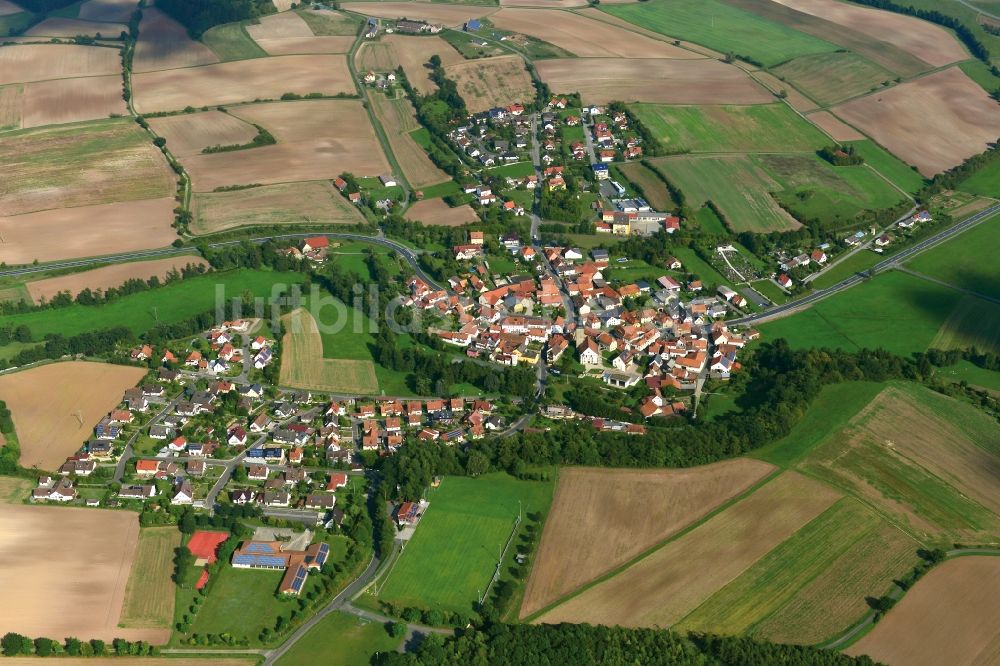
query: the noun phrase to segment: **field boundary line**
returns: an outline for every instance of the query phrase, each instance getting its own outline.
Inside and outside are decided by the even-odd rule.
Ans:
[[[613,578],[672,542],[677,540],[691,532],[722,512],[740,502],[783,474],[786,470],[774,464],[775,469],[768,475],[761,479],[741,493],[731,498],[700,518],[659,542],[646,549],[633,558],[556,600],[521,620],[524,623],[531,623],[551,611],[592,588]]]

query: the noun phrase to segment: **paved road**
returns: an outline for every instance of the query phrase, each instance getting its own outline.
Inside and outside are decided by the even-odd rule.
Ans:
[[[990,217],[1000,212],[1000,203],[992,206],[893,255],[878,263],[864,274],[855,274],[828,288],[817,290],[804,297],[756,314],[728,321],[728,325],[751,325],[783,317],[808,307],[822,300],[859,284],[872,275],[891,269],[919,253],[938,245],[971,228]]]
[[[889,231],[900,222],[913,215],[919,208],[914,207],[909,210],[877,233],[872,235],[867,241],[841,254],[833,261],[829,263],[820,270],[806,276],[803,280],[804,283],[808,283],[818,278],[852,256],[860,252],[870,249],[875,240],[881,235]]]
[[[140,430],[129,439],[124,451],[117,464],[113,482],[122,483],[128,462],[134,457],[134,443],[141,432]],[[178,403],[183,395],[183,392],[172,400],[168,401],[166,405],[150,420],[148,425],[142,429],[147,429],[157,423]]]

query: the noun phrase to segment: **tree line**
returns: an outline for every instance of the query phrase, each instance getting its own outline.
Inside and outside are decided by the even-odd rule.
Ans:
[[[275,6],[268,0],[158,0],[156,7],[182,24],[194,39],[198,39],[208,29],[217,25],[250,19],[277,12]]]

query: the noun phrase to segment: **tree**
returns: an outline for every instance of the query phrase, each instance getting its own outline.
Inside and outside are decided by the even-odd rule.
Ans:
[[[488,456],[480,450],[471,450],[466,463],[466,471],[469,476],[475,477],[489,472],[490,468],[490,462]]]
[[[39,637],[34,640],[35,655],[42,657],[49,656],[57,652],[59,645],[56,641],[45,637]]]
[[[394,638],[400,638],[405,635],[407,628],[406,623],[396,622],[388,622],[386,625],[386,630],[389,635]]]
[[[13,632],[9,632],[0,639],[0,645],[5,656],[13,656],[31,654],[33,644],[31,640],[25,636]]]

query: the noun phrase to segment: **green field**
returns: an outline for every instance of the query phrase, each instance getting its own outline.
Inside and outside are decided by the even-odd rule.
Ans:
[[[953,290],[903,273],[889,272],[821,301],[810,308],[785,318],[763,324],[759,328],[766,339],[784,338],[795,348],[825,347],[852,350],[881,347],[903,356],[926,350],[955,306],[957,295]]]
[[[666,186],[660,178],[658,174],[640,162],[631,162],[626,164],[619,165],[617,169],[625,178],[629,182],[641,189],[644,198],[655,210],[664,211],[672,209],[675,205]]]
[[[962,296],[955,308],[943,324],[929,347],[941,349],[975,349],[982,352],[1000,353],[1000,305],[972,296]]]
[[[992,163],[964,181],[959,185],[959,189],[968,192],[985,196],[1000,198],[1000,160],[994,160]]]
[[[823,106],[831,105],[842,100],[864,94],[895,78],[893,73],[874,63],[854,53],[849,52],[828,53],[803,56],[790,61],[772,70],[776,76],[789,82],[801,91]]]
[[[952,285],[1000,299],[1000,262],[996,261],[995,252],[1000,245],[1000,213],[946,242],[920,254],[906,263],[913,270],[944,281]]]
[[[924,186],[925,182],[923,178],[919,173],[871,140],[845,142],[845,145],[853,146],[866,163],[875,169],[903,191],[914,194]]]
[[[358,664],[367,664],[375,652],[391,652],[399,646],[401,639],[390,637],[383,624],[366,620],[341,612],[335,612],[325,617],[276,662],[277,666],[354,666]]]
[[[223,61],[227,61],[266,57],[267,53],[254,41],[246,31],[244,21],[217,26],[209,29],[201,37],[202,42],[207,46]]]
[[[300,9],[295,11],[305,21],[316,36],[353,36],[357,34],[362,20],[358,17],[343,13],[337,13],[322,11],[311,11],[304,9]]]
[[[701,258],[692,248],[680,246],[672,249],[672,253],[684,264],[681,272],[685,275],[693,274],[705,283],[706,288],[710,285],[717,285],[724,284],[732,286],[730,282],[710,264]]]
[[[524,161],[515,163],[486,169],[487,173],[497,177],[504,178],[508,177],[515,178],[522,178],[531,175],[535,173],[533,164],[529,161]]]
[[[424,199],[430,199],[444,197],[444,196],[461,194],[463,190],[459,184],[453,180],[442,183],[425,187],[421,189]]]
[[[766,66],[772,66],[801,55],[836,51],[835,45],[736,8],[717,0],[651,0],[643,3],[600,6],[603,11],[643,27],[668,36],[699,43],[723,53],[733,52],[738,55],[750,57]]]
[[[749,284],[749,286],[775,304],[782,304],[789,300],[789,295],[784,292],[778,285],[769,279],[763,279]]]
[[[868,250],[859,250],[852,255],[838,262],[821,275],[809,283],[815,288],[822,289],[831,286],[855,274],[869,269],[883,259],[883,256]]]
[[[227,298],[240,298],[244,292],[250,292],[259,297],[270,297],[274,284],[293,284],[302,282],[305,275],[298,273],[283,273],[260,270],[240,269],[184,279],[159,288],[123,297],[108,304],[96,306],[73,305],[61,308],[39,310],[21,314],[0,316],[0,326],[13,326],[26,325],[31,329],[33,339],[42,340],[47,334],[60,334],[66,336],[125,325],[137,334],[147,331],[159,323],[174,323],[216,308],[216,288],[223,288]]]
[[[12,36],[17,35],[29,28],[35,20],[35,15],[29,12],[17,12],[19,13],[8,14],[0,17],[0,36]]]
[[[520,501],[522,513],[546,512],[552,498],[553,484],[517,480],[505,474],[491,474],[479,478],[445,477],[439,488],[429,490],[426,497],[430,504],[414,535],[384,583],[379,595],[382,600],[403,606],[430,607],[471,614],[479,594],[484,591],[494,572],[500,552],[511,533]]]
[[[708,234],[723,235],[729,235],[730,233],[723,222],[711,208],[706,206],[697,210],[695,217],[699,224],[702,231]]]
[[[990,94],[1000,88],[1000,76],[995,76],[987,66],[982,61],[976,60],[968,60],[959,64],[960,69],[971,79],[983,88],[983,90]]]
[[[780,152],[813,151],[829,143],[825,135],[784,103],[746,106],[672,106],[656,104],[634,104],[632,108],[646,127],[671,151],[712,152],[753,152],[757,151]]]
[[[253,643],[257,642],[260,631],[265,627],[273,628],[277,615],[288,615],[296,605],[293,599],[279,599],[277,592],[284,571],[241,569],[225,566],[220,570],[217,580],[212,584],[211,591],[195,618],[191,628],[191,633],[210,634],[228,633],[236,637],[246,637]]]
[[[978,367],[969,361],[962,360],[952,366],[936,369],[935,377],[948,381],[958,383],[964,381],[970,385],[994,392],[1000,392],[1000,372],[993,371]]]

